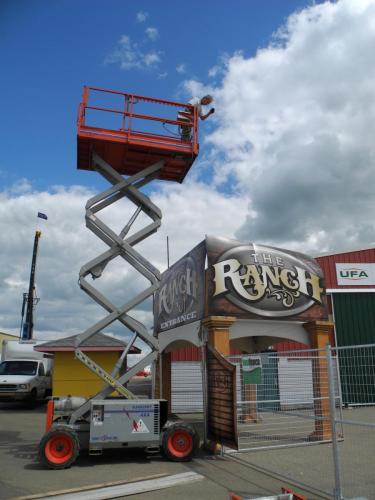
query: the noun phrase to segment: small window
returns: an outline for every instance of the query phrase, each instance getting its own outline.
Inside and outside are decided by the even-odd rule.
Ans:
[[[38,374],[40,376],[44,376],[45,374],[44,366],[42,363],[39,365]]]

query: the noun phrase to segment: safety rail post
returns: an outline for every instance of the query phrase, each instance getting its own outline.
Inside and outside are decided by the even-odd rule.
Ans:
[[[129,96],[130,106],[128,117],[128,122],[127,133],[128,139],[129,139],[132,127],[132,121],[134,110],[134,95],[130,95],[132,96]]]
[[[88,101],[89,93],[89,88],[86,86],[84,86],[83,94],[82,98],[82,102],[80,108],[79,118],[78,122],[79,126],[80,127],[85,124],[85,114]]]
[[[86,226],[110,248],[80,268],[79,283],[82,290],[106,310],[108,314],[102,319],[76,337],[75,348],[76,357],[104,381],[104,386],[94,397],[87,401],[71,414],[69,424],[73,424],[90,410],[91,400],[106,398],[115,390],[124,397],[133,398],[132,393],[123,387],[138,371],[151,363],[157,358],[158,346],[157,340],[149,334],[145,326],[129,314],[131,310],[150,296],[159,288],[160,280],[160,272],[144,257],[134,249],[135,245],[155,233],[161,225],[161,212],[140,189],[158,176],[160,170],[163,166],[163,160],[129,177],[125,178],[114,169],[93,151],[92,156],[93,168],[112,184],[112,187],[89,199],[86,205]],[[138,337],[149,346],[151,352],[118,378],[120,366],[116,366],[110,375],[87,356],[83,354],[80,348],[84,342],[115,321],[118,321],[134,333],[129,343],[133,344]],[[90,274],[94,280],[99,278],[108,263],[116,257],[120,257],[133,267],[150,282],[149,287],[121,306],[116,306],[90,283],[85,279]],[[136,212],[132,216],[118,235],[98,217],[97,213],[123,198],[127,198],[137,206]],[[128,237],[128,232],[141,211],[151,218],[151,222]]]
[[[122,117],[122,125],[121,130],[125,131],[126,129],[126,116],[128,105],[128,96],[126,95],[124,95],[124,111]]]

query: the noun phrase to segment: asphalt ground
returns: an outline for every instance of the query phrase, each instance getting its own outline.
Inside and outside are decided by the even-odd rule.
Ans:
[[[338,456],[340,467],[342,492],[345,498],[375,500],[375,427],[367,427],[358,423],[375,425],[375,406],[344,409],[342,415],[344,422],[356,422],[356,425],[344,424],[338,428],[343,437],[338,443]],[[332,492],[334,487],[334,467],[332,445],[326,443],[295,447],[263,450],[236,455],[242,460],[256,467],[312,487],[317,488],[323,492]]]
[[[161,474],[171,475],[189,471],[194,471],[204,476],[203,480],[188,484],[167,489],[134,495],[134,498],[168,500],[207,499],[228,500],[228,492],[233,491],[244,494],[251,499],[281,493],[281,487],[287,483],[255,470],[228,457],[212,456],[201,451],[195,459],[187,463],[170,462],[161,455],[148,455],[138,450],[107,450],[100,456],[92,456],[82,453],[71,468],[58,471],[45,469],[37,460],[38,444],[44,432],[45,418],[45,403],[31,408],[23,403],[0,403],[0,499],[5,500],[32,495],[42,495],[67,489],[91,487],[116,482],[130,482]],[[320,497],[307,495],[310,499]]]

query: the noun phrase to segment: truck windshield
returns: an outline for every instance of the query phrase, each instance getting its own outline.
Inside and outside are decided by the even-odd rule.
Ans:
[[[33,361],[5,361],[0,364],[0,375],[34,375],[37,373],[37,369],[38,363]]]

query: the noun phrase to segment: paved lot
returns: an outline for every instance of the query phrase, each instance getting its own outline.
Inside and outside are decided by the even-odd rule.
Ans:
[[[251,469],[228,458],[206,456],[202,454],[190,463],[172,463],[159,456],[147,456],[140,452],[128,450],[109,451],[98,457],[80,456],[75,464],[69,469],[58,471],[44,469],[38,462],[37,457],[38,442],[44,431],[45,405],[30,408],[19,403],[0,403],[0,499],[4,500],[16,497],[95,485],[119,481],[130,482],[137,478],[145,478],[157,474],[175,474],[188,471],[194,471],[204,476],[205,480],[183,486],[177,486],[172,488],[134,496],[135,498],[172,500],[177,498],[181,500],[190,499],[206,499],[210,498],[228,500],[228,490],[234,490],[255,498],[280,492],[285,481],[280,481]]]
[[[261,469],[275,473],[318,489],[324,492],[332,492],[334,487],[334,472],[332,446],[326,443],[304,446],[253,451],[237,455],[241,460]],[[342,430],[344,438],[338,443],[341,474],[341,482],[344,498],[366,498],[370,500],[375,500],[375,477],[374,473],[375,443],[375,428],[358,425],[343,425]],[[373,424],[375,423],[375,407],[359,407],[355,409],[350,408],[343,410],[343,420]]]

